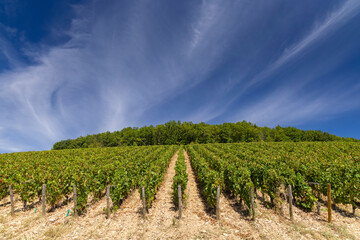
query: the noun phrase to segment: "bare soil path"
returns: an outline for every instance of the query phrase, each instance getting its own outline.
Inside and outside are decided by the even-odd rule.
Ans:
[[[177,160],[178,156],[178,151],[172,158],[167,171],[165,174],[163,183],[160,186],[157,193],[156,198],[152,206],[149,210],[148,218],[145,224],[145,231],[142,239],[160,239],[169,238],[172,234],[174,226],[174,222],[176,221],[176,213],[172,199],[172,188],[173,178],[175,175],[175,164]]]
[[[57,226],[64,222],[68,222],[71,217],[66,217],[67,212],[68,208],[72,208],[71,204],[57,208],[55,211],[46,213],[46,217],[42,217],[41,206],[39,203],[34,205],[32,208],[24,211],[22,210],[23,205],[18,196],[15,196],[15,217],[10,216],[10,209],[11,207],[9,203],[4,207],[0,207],[0,239],[39,239],[41,235],[46,235],[47,229],[53,226]],[[5,202],[10,202],[10,197],[5,198]],[[47,206],[47,211],[50,209]]]

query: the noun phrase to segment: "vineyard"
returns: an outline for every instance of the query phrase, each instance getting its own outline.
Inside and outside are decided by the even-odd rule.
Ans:
[[[0,201],[5,202],[0,206],[0,210],[9,204],[9,190],[10,186],[24,214],[40,204],[43,197],[42,185],[46,185],[46,197],[47,215],[74,201],[74,188],[76,188],[76,210],[83,219],[89,217],[92,210],[89,201],[103,203],[108,188],[112,215],[123,214],[127,199],[134,199],[133,217],[142,215],[140,209],[148,209],[149,217],[148,221],[139,219],[131,221],[146,221],[141,224],[152,224],[163,221],[161,216],[166,214],[166,209],[177,212],[180,200],[184,202],[184,220],[191,219],[191,225],[196,226],[195,221],[199,223],[199,229],[204,226],[204,218],[192,217],[190,211],[205,209],[206,223],[216,221],[212,211],[221,201],[220,209],[232,205],[246,210],[247,214],[243,216],[232,213],[238,221],[251,220],[258,224],[262,221],[263,212],[272,211],[280,207],[281,211],[291,201],[298,210],[297,214],[315,213],[315,208],[322,204],[322,209],[326,209],[327,185],[331,184],[331,198],[333,203],[339,206],[350,206],[346,219],[356,216],[356,210],[360,205],[360,144],[339,142],[317,143],[271,143],[193,144],[179,147],[175,145],[78,149],[4,154],[0,155]],[[101,221],[105,221],[104,209],[108,211],[109,205],[104,205],[100,210]],[[291,199],[289,199],[287,185],[292,187]],[[198,200],[195,196],[197,188],[200,194]],[[162,190],[164,186],[168,187],[168,193]],[[158,214],[159,220],[150,220]],[[218,186],[221,192],[221,197],[217,191]],[[254,220],[255,212],[259,216]],[[353,220],[358,224],[358,217]],[[220,222],[226,223],[226,218]],[[174,171],[170,177],[169,172]],[[228,223],[233,224],[233,220]]]
[[[102,148],[85,150],[68,150],[35,152],[11,154],[2,154],[0,158],[1,167],[0,172],[1,179],[0,192],[0,200],[6,196],[10,185],[13,187],[15,193],[19,194],[21,200],[24,204],[24,209],[28,203],[42,197],[42,184],[46,184],[46,202],[53,208],[62,201],[69,198],[73,192],[73,187],[75,184],[77,191],[77,208],[79,212],[83,211],[90,194],[95,199],[99,199],[103,194],[106,187],[111,184],[111,201],[117,205],[128,195],[131,190],[140,186],[145,186],[146,192],[146,197],[148,206],[152,205],[157,188],[168,165],[171,157],[177,149],[177,146],[149,146],[147,147]]]
[[[187,150],[191,158],[200,183],[203,187],[204,197],[211,206],[215,206],[216,195],[215,186],[220,186],[246,202],[250,209],[250,189],[251,185],[269,196],[273,205],[275,200],[279,200],[279,193],[281,185],[291,185],[293,189],[293,199],[296,204],[307,210],[312,209],[320,194],[326,195],[328,183],[332,186],[332,201],[341,204],[351,204],[354,212],[360,200],[360,148],[359,144],[339,143],[266,143],[248,143],[244,144],[214,144],[187,146]]]

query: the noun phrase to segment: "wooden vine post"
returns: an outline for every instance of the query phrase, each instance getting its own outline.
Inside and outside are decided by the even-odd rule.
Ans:
[[[9,188],[10,195],[11,207],[11,216],[14,216],[15,213],[14,208],[14,196],[12,188],[12,185],[10,185]]]
[[[282,193],[279,194],[280,204],[280,212],[283,217],[284,215],[284,203],[281,198],[282,194]],[[280,189],[285,189],[286,192],[286,188],[284,184],[281,184],[280,187]],[[286,202],[286,193],[284,197],[285,199]]]
[[[74,207],[74,216],[76,217],[78,216],[77,209],[77,196],[76,189],[76,185],[73,185],[73,193]]]
[[[106,217],[108,220],[110,217],[110,186],[107,186],[106,191],[107,208],[107,212]]]
[[[332,216],[331,201],[331,186],[329,182],[327,185],[328,204],[328,221],[330,224],[332,220]]]
[[[320,215],[321,214],[320,209],[321,208],[320,201],[320,185],[318,182],[317,186],[318,190],[317,197],[318,198],[317,203],[317,214]]]
[[[41,198],[42,202],[42,215],[45,216],[46,212],[46,186],[44,183],[42,186],[42,200]]]
[[[183,208],[182,199],[182,195],[181,186],[179,183],[178,188],[178,199],[179,215],[179,219],[181,219],[182,215]]]
[[[250,189],[250,193],[251,209],[252,221],[255,221],[256,217],[255,213],[254,198],[254,189],[251,185]]]
[[[145,194],[145,190],[143,185],[142,187],[142,197],[143,211],[143,217],[145,220],[146,216],[146,207]]]
[[[352,205],[353,215],[355,218],[356,214],[356,205],[354,205],[356,204]]]
[[[218,185],[217,189],[216,204],[216,218],[219,223],[220,221],[220,188]]]
[[[293,201],[292,203],[293,199],[291,185],[288,186],[289,198],[289,209],[290,219],[292,222],[294,218],[293,215]]]

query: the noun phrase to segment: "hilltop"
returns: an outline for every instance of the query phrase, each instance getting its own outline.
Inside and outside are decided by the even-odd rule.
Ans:
[[[106,147],[126,146],[159,145],[187,144],[196,143],[224,143],[247,142],[282,142],[286,141],[290,142],[321,141],[360,141],[353,138],[344,138],[325,132],[318,130],[303,130],[293,127],[285,127],[277,126],[274,128],[264,127],[260,127],[255,124],[245,121],[234,123],[212,124],[174,121],[170,121],[163,124],[154,126],[134,127],[129,127],[125,128],[120,131],[102,133],[79,137],[75,139],[70,139],[57,142],[52,146],[54,150],[62,149],[83,148]]]

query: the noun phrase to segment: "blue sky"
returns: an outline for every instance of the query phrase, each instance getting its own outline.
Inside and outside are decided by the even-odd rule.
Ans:
[[[359,118],[360,112],[360,0],[324,1],[267,0],[185,1],[150,0],[144,1],[103,0],[99,1],[53,0],[0,0],[0,152],[6,152],[50,149],[55,141],[106,131],[120,130],[124,127],[157,124],[172,120],[214,123],[249,121],[261,126],[293,126],[305,129],[320,129],[340,136],[360,138]]]

